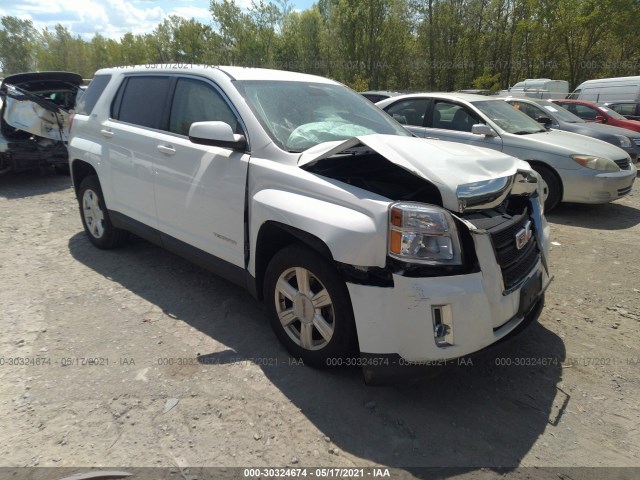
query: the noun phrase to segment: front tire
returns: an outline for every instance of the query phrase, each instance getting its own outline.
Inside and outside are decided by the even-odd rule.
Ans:
[[[83,179],[79,186],[78,197],[81,219],[86,233],[92,244],[101,249],[112,249],[120,246],[127,240],[128,232],[114,227],[111,221],[107,210],[105,206],[104,199],[100,184],[97,176],[92,175]]]
[[[543,181],[544,199],[544,206],[545,212],[549,212],[559,204],[561,200],[562,190],[561,182],[555,172],[549,167],[537,164],[535,164],[531,167],[539,174]]]
[[[278,252],[269,263],[265,276],[264,287],[265,299],[271,324],[277,337],[292,356],[315,368],[324,368],[341,365],[348,356],[356,352],[357,338],[351,302],[345,283],[331,263],[314,251],[299,245],[291,245]]]

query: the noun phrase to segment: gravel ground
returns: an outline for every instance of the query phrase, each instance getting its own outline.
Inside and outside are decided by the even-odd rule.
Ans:
[[[554,277],[541,318],[518,338],[474,357],[471,364],[434,369],[430,378],[391,387],[365,387],[358,369],[318,371],[293,363],[271,332],[262,306],[243,290],[171,254],[136,238],[117,251],[99,251],[85,238],[68,176],[25,175],[0,177],[0,320],[3,333],[0,342],[0,466],[94,467],[133,466],[171,467],[183,479],[186,467],[216,466],[237,467],[393,467],[397,478],[415,478],[423,467],[446,467],[438,478],[521,478],[562,467],[640,467],[640,247],[640,195],[638,189],[617,202],[601,206],[563,205],[548,216],[552,229],[551,269]]]

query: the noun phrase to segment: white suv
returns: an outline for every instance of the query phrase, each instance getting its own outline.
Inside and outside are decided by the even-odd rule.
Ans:
[[[548,228],[540,207],[538,178],[527,163],[488,149],[416,138],[362,96],[331,80],[297,73],[235,67],[160,65],[99,70],[79,104],[70,135],[70,166],[84,226],[90,241],[101,249],[117,247],[130,231],[214,271],[264,299],[274,331],[291,354],[316,367],[350,364],[393,368],[408,363],[457,358],[487,347],[538,317],[549,280],[546,264]]]

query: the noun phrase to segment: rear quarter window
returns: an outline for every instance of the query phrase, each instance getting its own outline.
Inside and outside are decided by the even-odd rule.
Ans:
[[[96,75],[93,79],[79,101],[76,107],[76,113],[82,115],[90,115],[98,100],[111,79],[111,75]]]
[[[162,116],[170,94],[171,78],[167,76],[134,76],[126,79],[121,86],[115,98],[112,106],[111,117],[116,120],[141,126],[157,129],[161,129]]]

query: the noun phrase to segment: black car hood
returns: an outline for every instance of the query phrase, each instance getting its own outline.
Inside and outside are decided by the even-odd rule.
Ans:
[[[64,88],[78,88],[82,82],[82,76],[76,73],[68,72],[55,71],[51,72],[33,72],[10,75],[4,78],[2,85],[2,90],[6,90],[6,85],[13,85],[27,91],[34,92],[42,90]]]

